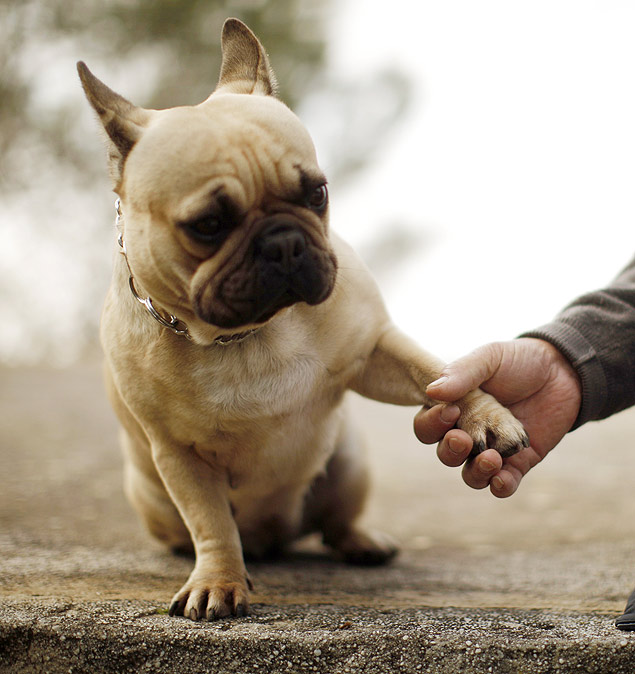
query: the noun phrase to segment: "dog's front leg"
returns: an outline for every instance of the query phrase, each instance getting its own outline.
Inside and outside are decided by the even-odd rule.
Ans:
[[[438,377],[444,366],[442,361],[422,350],[415,342],[391,325],[382,332],[364,366],[351,387],[361,395],[383,402],[400,405],[417,405],[432,406],[435,402],[425,394],[426,386]]]
[[[423,350],[414,342],[393,326],[389,326],[380,336],[362,371],[350,387],[364,396],[392,404],[432,406],[438,404],[425,393],[428,384],[438,378],[444,366],[443,362]],[[454,403],[462,411],[457,426],[467,432],[474,441],[474,454],[488,447],[496,448],[502,456],[509,456],[529,445],[528,438],[521,423],[493,397],[478,388]]]
[[[198,454],[194,446],[189,447],[158,443],[153,446],[153,456],[158,470],[192,537],[196,555],[195,566],[186,583],[174,596],[169,611],[170,615],[183,615],[194,620],[203,619],[213,620],[231,615],[240,616],[249,613],[249,582],[243,560],[240,538],[228,498],[228,487],[226,473],[213,467]]]

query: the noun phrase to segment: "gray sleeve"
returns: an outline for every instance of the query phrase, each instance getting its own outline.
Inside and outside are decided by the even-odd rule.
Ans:
[[[564,309],[554,321],[535,330],[523,333],[522,337],[535,337],[550,342],[565,355],[579,375],[582,383],[582,405],[574,429],[589,421],[602,419],[635,404],[635,258],[607,288],[581,296]]]

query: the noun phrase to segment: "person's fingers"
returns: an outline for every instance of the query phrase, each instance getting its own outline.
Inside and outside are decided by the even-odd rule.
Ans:
[[[490,485],[491,493],[500,498],[505,498],[510,496],[515,493],[519,486],[523,477],[536,465],[540,462],[546,453],[542,454],[539,453],[531,446],[504,460],[502,469],[497,474],[493,476]]]
[[[503,461],[501,470],[492,475],[490,481],[490,490],[493,495],[499,498],[506,498],[514,494],[517,490],[524,476],[533,467],[540,462],[543,457],[535,451],[534,447],[529,447]]]
[[[426,392],[433,399],[451,402],[460,398],[478,387],[484,382],[490,379],[496,372],[500,365],[503,355],[504,343],[492,343],[480,347],[466,356],[454,361],[446,366],[437,380],[428,385]]]
[[[503,463],[502,457],[495,449],[487,449],[472,459],[465,463],[462,472],[462,476],[465,483],[469,486],[475,489],[483,489],[487,487],[494,476],[501,470]]]
[[[504,467],[500,472],[493,476],[490,482],[490,490],[492,494],[498,498],[507,498],[514,494],[518,488],[522,475],[518,470],[506,470]]]
[[[437,405],[429,409],[423,409],[415,416],[414,423],[414,431],[417,438],[424,444],[432,444],[439,441],[456,423],[460,415],[460,411],[458,407],[451,405]]]
[[[437,455],[443,464],[450,467],[458,467],[464,463],[468,457],[473,447],[473,442],[470,436],[466,433],[458,429],[454,429],[449,431],[439,444],[437,448]]]

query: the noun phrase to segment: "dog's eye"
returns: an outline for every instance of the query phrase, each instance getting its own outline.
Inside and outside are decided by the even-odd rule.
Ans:
[[[219,218],[208,216],[199,220],[187,224],[185,228],[188,234],[194,239],[199,242],[209,244],[215,243],[221,238],[223,231],[223,227]]]
[[[310,195],[307,201],[307,205],[312,209],[318,211],[322,211],[326,207],[328,200],[328,192],[326,184],[323,184],[313,190]]]

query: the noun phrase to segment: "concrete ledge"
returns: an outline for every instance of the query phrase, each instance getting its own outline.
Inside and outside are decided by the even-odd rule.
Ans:
[[[77,672],[167,672],[190,674],[217,672],[263,672],[271,673],[318,672],[342,673],[429,672],[455,674],[459,672],[533,673],[582,671],[600,674],[631,674],[635,669],[635,645],[628,635],[615,631],[610,616],[514,610],[489,610],[446,608],[381,611],[324,605],[272,607],[257,605],[252,617],[215,623],[193,623],[185,619],[171,620],[150,602],[48,603],[4,602],[0,624],[0,672],[50,674]]]

